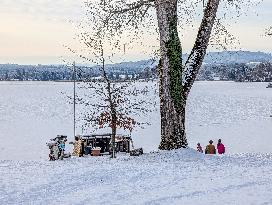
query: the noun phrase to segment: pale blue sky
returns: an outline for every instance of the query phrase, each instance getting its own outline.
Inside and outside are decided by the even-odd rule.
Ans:
[[[37,64],[49,64],[62,63],[61,59],[67,59],[67,57],[61,57],[71,55],[64,46],[79,47],[78,43],[74,38],[76,31],[76,27],[69,21],[80,21],[84,15],[83,0],[1,0],[0,7],[0,63]],[[260,5],[252,7],[247,11],[247,15],[243,15],[237,19],[226,20],[228,29],[238,38],[241,44],[239,48],[244,50],[272,52],[272,38],[264,37],[264,30],[272,24],[272,0],[264,0]],[[123,60],[137,60],[149,58],[149,54],[154,50],[149,47],[153,45],[157,45],[156,36],[147,36],[143,39],[144,45],[150,45],[143,47],[135,44],[123,57]],[[194,37],[196,33],[200,18],[196,17],[193,23],[194,27],[183,28],[182,33],[182,42],[184,52],[188,52],[192,46]],[[220,8],[219,16],[222,16],[222,8]],[[231,17],[233,13],[232,11],[227,18]],[[209,50],[214,50],[214,48],[209,48]]]

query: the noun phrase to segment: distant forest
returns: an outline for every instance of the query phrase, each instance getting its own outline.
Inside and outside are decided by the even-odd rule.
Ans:
[[[272,82],[272,63],[270,62],[263,62],[259,63],[247,63],[249,64],[241,63],[224,64],[214,65],[204,65],[201,69],[198,75],[198,80],[223,80],[227,81],[246,82]]]
[[[3,81],[74,81],[74,68],[62,65],[57,66],[55,65],[37,65],[39,66],[31,65],[4,64],[0,65],[0,80]],[[128,65],[124,69],[123,65],[119,67],[117,64],[113,67],[111,66],[107,68],[108,77],[112,80],[134,80],[152,78],[156,78],[156,71],[154,71],[155,67],[149,67],[149,66],[142,68],[139,64],[139,67],[135,68]],[[97,80],[101,79],[101,78],[98,66],[93,67],[79,66],[75,66],[75,81],[90,81]],[[133,64],[137,64],[137,62]]]
[[[234,81],[243,82],[247,81],[252,82],[272,82],[272,59],[270,54],[259,52],[237,51],[239,52],[226,52],[208,53],[204,61],[204,63],[198,75],[197,80],[205,80],[210,81],[215,80]],[[0,64],[0,80],[4,81],[73,81],[73,69],[74,68],[62,65],[28,65],[6,64]],[[157,62],[146,60],[143,61],[122,63],[105,66],[110,79],[118,81],[122,80],[155,79],[157,78]],[[101,78],[98,66],[89,67],[83,66],[76,66],[76,81],[87,81],[98,80]]]

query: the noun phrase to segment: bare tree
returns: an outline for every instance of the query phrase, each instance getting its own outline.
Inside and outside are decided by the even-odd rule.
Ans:
[[[78,103],[84,106],[82,113],[85,127],[87,128],[91,127],[92,131],[109,127],[111,130],[111,136],[112,158],[116,158],[115,146],[115,142],[117,131],[117,129],[122,129],[127,130],[131,133],[133,129],[137,126],[142,128],[150,123],[143,121],[142,118],[134,119],[138,115],[146,115],[151,112],[156,108],[156,101],[148,99],[149,90],[148,90],[147,86],[139,87],[132,81],[118,82],[111,79],[109,77],[106,66],[106,61],[113,53],[105,54],[105,42],[107,42],[103,33],[99,30],[93,30],[93,33],[79,31],[80,42],[84,44],[88,52],[88,56],[71,49],[70,50],[86,61],[91,62],[98,65],[94,68],[98,68],[101,78],[95,79],[87,76],[83,81],[80,88],[84,89],[84,92],[80,94],[77,98]],[[80,72],[84,72],[82,68]]]
[[[188,7],[182,7],[188,0],[125,0],[93,0],[86,3],[89,9],[90,21],[94,21],[97,27],[97,22],[102,22],[101,27],[111,37],[125,33],[129,30],[134,30],[137,34],[149,27],[153,19],[157,24],[157,29],[159,34],[160,50],[159,72],[160,98],[161,130],[161,142],[159,148],[165,150],[184,148],[188,146],[185,129],[185,111],[187,98],[201,66],[208,46],[213,26],[216,20],[216,16],[220,0],[196,0],[195,3],[203,2],[204,8],[204,13],[193,48],[186,62],[182,63],[182,47],[180,41],[178,30],[179,16],[180,6],[186,14]],[[239,9],[239,4],[240,0],[224,0],[229,4],[233,5]],[[152,9],[156,13],[155,18],[152,14]],[[120,44],[118,40],[116,42]]]

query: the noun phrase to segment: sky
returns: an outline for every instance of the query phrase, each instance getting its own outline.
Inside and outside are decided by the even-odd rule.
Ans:
[[[60,64],[66,62],[76,60],[72,53],[65,47],[78,48],[80,45],[75,37],[77,30],[75,24],[83,19],[85,13],[83,0],[0,0],[0,63],[35,64]],[[265,29],[271,26],[272,12],[272,0],[264,0],[257,6],[253,6],[249,8],[242,6],[242,13],[248,13],[236,18],[235,12],[229,12],[227,18],[224,22],[229,31],[239,40],[240,45],[231,46],[227,49],[234,50],[238,50],[262,51],[272,53],[272,38],[264,35]],[[153,46],[158,44],[156,35],[151,36],[145,35],[142,39],[143,44],[139,45],[134,43],[118,61],[134,61],[144,59],[148,59],[152,54],[154,49]],[[181,39],[184,52],[189,52],[193,45],[200,19],[197,14],[191,25],[186,26],[181,29]],[[220,7],[218,15],[222,17],[225,12],[224,8]],[[209,47],[209,51],[215,51],[215,47]]]

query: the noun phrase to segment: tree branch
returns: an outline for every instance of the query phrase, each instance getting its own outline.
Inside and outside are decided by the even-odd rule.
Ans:
[[[216,16],[217,11],[220,0],[209,0],[206,7],[204,12],[204,16],[202,20],[194,46],[186,62],[185,67],[182,78],[182,83],[185,97],[186,99],[194,82],[197,76],[199,70],[201,66],[206,53],[206,50],[208,46],[211,33]]]
[[[119,9],[121,10],[112,11],[112,13],[117,14],[121,14],[134,10],[141,8],[143,6],[150,6],[154,5],[152,3],[156,0],[139,0],[139,1],[129,4],[127,4],[127,8]]]

